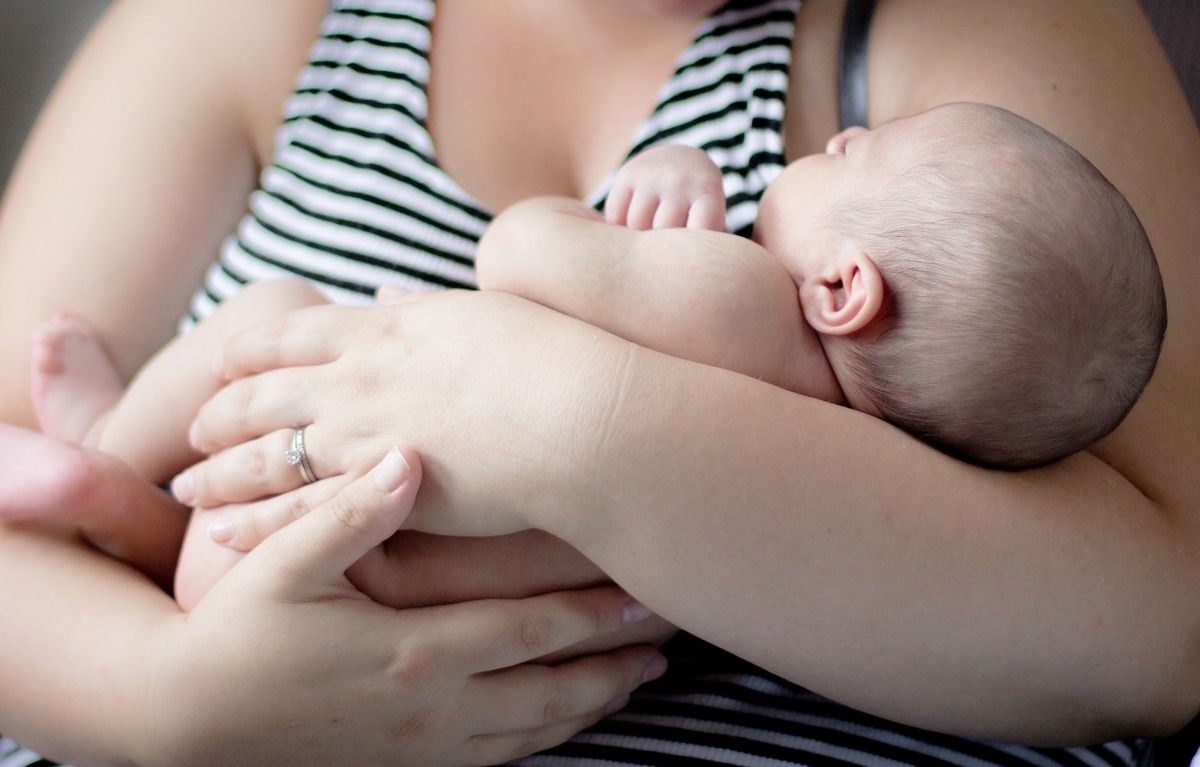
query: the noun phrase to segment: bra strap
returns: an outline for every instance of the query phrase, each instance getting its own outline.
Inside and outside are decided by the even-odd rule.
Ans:
[[[846,0],[839,49],[837,79],[839,125],[842,130],[855,125],[868,126],[867,61],[869,28],[877,0]]]

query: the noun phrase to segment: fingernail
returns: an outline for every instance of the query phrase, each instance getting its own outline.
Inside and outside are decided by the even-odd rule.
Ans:
[[[653,611],[635,599],[630,598],[622,608],[622,619],[624,623],[633,623],[641,621],[653,615]]]
[[[232,540],[234,533],[234,528],[232,522],[225,519],[221,519],[209,524],[208,531],[211,539],[218,544],[225,544]]]
[[[643,683],[655,680],[663,676],[667,669],[667,659],[661,655],[657,655],[649,661],[644,670],[643,677]]]
[[[190,471],[185,471],[174,478],[170,484],[171,491],[176,500],[185,505],[192,505],[194,501],[194,485],[193,478]]]
[[[401,487],[409,475],[411,469],[398,448],[392,447],[372,472],[372,476],[378,488],[386,493],[393,493]]]
[[[604,707],[603,712],[605,716],[613,714],[624,708],[630,702],[630,696],[625,694],[613,699]]]

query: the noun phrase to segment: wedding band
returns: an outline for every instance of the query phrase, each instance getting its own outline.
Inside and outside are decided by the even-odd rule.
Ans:
[[[288,464],[297,467],[306,483],[311,484],[317,479],[311,468],[305,448],[304,437],[305,427],[295,429],[290,449],[285,453]]]

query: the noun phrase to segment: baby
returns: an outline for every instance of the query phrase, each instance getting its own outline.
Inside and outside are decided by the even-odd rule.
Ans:
[[[480,243],[477,259],[480,288],[519,294],[661,352],[725,368],[886,419],[954,455],[983,464],[1013,468],[1036,467],[1081,449],[1113,430],[1135,402],[1154,368],[1165,327],[1165,299],[1153,252],[1134,213],[1120,194],[1076,151],[1032,123],[996,107],[954,103],[871,130],[852,128],[831,139],[826,151],[789,164],[764,194],[752,241],[725,233],[720,172],[700,152],[679,147],[656,148],[628,162],[615,179],[606,210],[609,222],[573,199],[541,198],[518,204],[498,216]],[[90,330],[77,320],[59,316],[34,339],[32,389],[44,432],[116,455],[153,483],[165,482],[197,458],[188,446],[186,430],[198,408],[220,385],[210,363],[226,337],[265,318],[323,301],[315,290],[297,281],[252,284],[191,332],[166,346],[125,389]],[[176,577],[176,597],[186,609],[237,559],[238,552],[217,547],[193,518]]]
[[[825,152],[790,163],[764,193],[751,242],[719,231],[725,215],[720,173],[702,152],[682,147],[659,147],[633,159],[619,172],[606,209],[609,225],[575,200],[548,198],[521,203],[499,216],[484,237],[476,257],[480,286],[523,295],[659,351],[733,370],[885,419],[953,455],[984,465],[1018,469],[1043,465],[1082,449],[1112,431],[1135,403],[1155,366],[1166,325],[1165,296],[1153,251],[1135,214],[1120,193],[1080,154],[1044,129],[997,106],[949,104],[870,130],[854,127],[832,138]]]

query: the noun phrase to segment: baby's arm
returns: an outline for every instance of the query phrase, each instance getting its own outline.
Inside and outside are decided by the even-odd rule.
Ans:
[[[577,201],[563,198],[539,198],[519,203],[498,216],[480,243],[477,260],[480,288],[513,293],[602,328],[648,348],[701,363],[727,368],[814,396],[828,396],[827,387],[814,388],[811,362],[825,364],[819,344],[801,316],[794,282],[775,258],[750,240],[725,233],[687,229],[657,229],[644,232],[604,223],[597,214]]]

